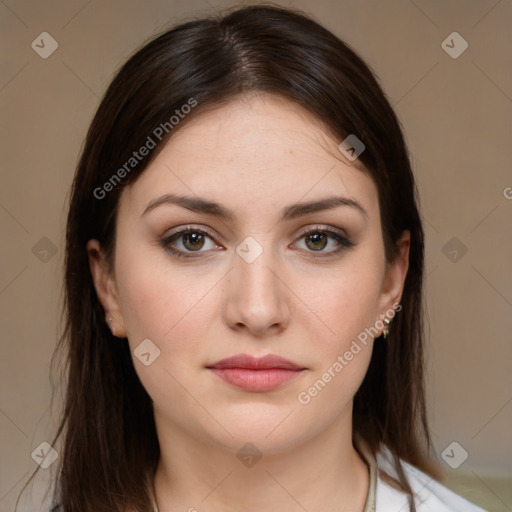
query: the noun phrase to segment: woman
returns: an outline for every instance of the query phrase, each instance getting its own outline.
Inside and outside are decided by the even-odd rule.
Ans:
[[[185,23],[157,37],[132,56],[113,80],[92,122],[74,180],[67,227],[66,270],[67,327],[58,348],[68,354],[69,371],[65,409],[55,440],[64,434],[54,506],[68,512],[138,511],[325,510],[370,512],[482,510],[440,485],[441,471],[433,459],[426,419],[423,374],[422,290],[424,241],[410,162],[398,120],[369,68],[347,45],[299,11],[253,5],[220,17]]]

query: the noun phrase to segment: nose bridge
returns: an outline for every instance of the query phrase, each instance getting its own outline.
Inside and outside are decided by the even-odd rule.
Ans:
[[[263,299],[267,300],[271,299],[275,300],[275,295],[279,292],[276,280],[275,269],[277,265],[277,256],[271,245],[271,237],[268,233],[266,236],[260,235],[256,237],[250,236],[246,237],[239,245],[236,250],[237,254],[237,258],[235,258],[235,272],[236,276],[240,281],[240,290],[248,292],[248,297]]]
[[[229,321],[238,324],[242,323],[251,330],[260,331],[278,324],[286,322],[288,309],[287,304],[286,288],[279,277],[279,257],[275,252],[271,244],[271,235],[265,236],[249,236],[238,245],[234,259],[234,268],[230,275],[230,284],[227,298],[229,305]]]

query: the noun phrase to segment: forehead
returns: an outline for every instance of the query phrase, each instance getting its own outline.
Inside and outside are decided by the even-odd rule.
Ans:
[[[338,149],[339,144],[316,117],[298,104],[278,96],[262,94],[236,98],[221,106],[201,112],[172,136],[159,154],[135,182],[124,190],[120,202],[142,212],[149,201],[164,193],[177,193],[210,198],[235,210],[247,208],[249,204],[264,208],[339,194],[356,199],[364,205],[370,216],[378,216],[377,190],[368,173],[360,169],[361,163],[348,161]]]

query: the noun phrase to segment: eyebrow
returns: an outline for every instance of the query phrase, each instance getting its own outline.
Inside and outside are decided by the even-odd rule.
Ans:
[[[218,203],[203,198],[186,196],[171,194],[166,194],[150,201],[141,216],[142,216],[162,205],[177,205],[192,211],[217,217],[226,220],[233,221],[235,218],[235,213],[230,209]],[[281,209],[279,220],[290,220],[310,214],[343,206],[347,206],[355,209],[361,213],[367,220],[368,216],[367,212],[361,204],[355,200],[351,198],[340,196],[330,196],[325,198],[307,202],[301,202],[289,205]]]

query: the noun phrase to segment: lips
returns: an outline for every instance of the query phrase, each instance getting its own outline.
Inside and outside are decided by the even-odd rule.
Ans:
[[[304,368],[286,359],[279,356],[270,354],[263,357],[257,358],[251,356],[247,354],[239,354],[232,357],[226,358],[216,362],[212,365],[207,366],[207,368],[225,369],[228,368],[240,368],[256,370],[273,369],[303,370]]]
[[[232,357],[220,360],[206,368],[226,382],[245,391],[258,392],[270,391],[293,379],[307,369],[286,359],[276,355],[269,355],[259,358],[255,358],[247,354],[239,354]]]

